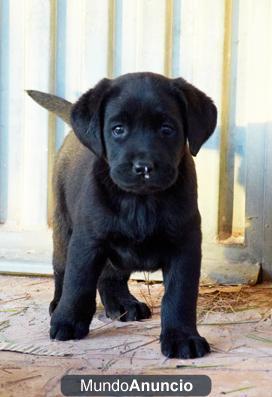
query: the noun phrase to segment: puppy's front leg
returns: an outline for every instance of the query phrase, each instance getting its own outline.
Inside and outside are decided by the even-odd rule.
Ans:
[[[73,232],[69,245],[67,263],[65,271],[64,281],[62,295],[57,307],[53,313],[51,319],[50,337],[57,340],[80,339],[86,336],[89,331],[89,326],[96,309],[96,291],[98,279],[106,262],[106,255],[100,242],[96,241],[85,232]]]
[[[211,351],[208,342],[198,334],[196,323],[196,312],[201,260],[201,234],[198,230],[186,236],[186,242],[180,247],[179,251],[172,257],[172,261],[163,269],[165,292],[162,303],[162,311],[161,316],[162,320],[161,343],[161,349],[163,354],[170,358],[189,358],[200,357]]]

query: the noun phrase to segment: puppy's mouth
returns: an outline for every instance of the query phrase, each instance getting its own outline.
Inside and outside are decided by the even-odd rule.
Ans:
[[[140,183],[135,184],[131,184],[118,181],[120,182],[117,183],[115,182],[118,186],[121,189],[128,192],[136,194],[150,194],[154,193],[164,190],[166,190],[160,186],[153,185],[149,185],[144,183],[138,184]]]
[[[148,170],[141,175],[137,177],[134,176],[129,173],[124,175],[119,169],[114,169],[110,171],[111,178],[116,185],[122,190],[135,194],[143,194],[143,195],[156,193],[162,191],[166,190],[174,184],[177,177],[177,173],[173,168],[172,172],[162,173],[149,173]]]

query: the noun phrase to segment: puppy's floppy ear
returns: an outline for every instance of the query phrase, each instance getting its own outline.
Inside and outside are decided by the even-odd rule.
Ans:
[[[213,132],[216,126],[217,118],[217,110],[212,100],[201,91],[181,78],[173,79],[174,86],[182,101],[183,112],[186,120],[186,133],[189,144],[190,151],[193,156],[196,156],[200,148]]]
[[[102,129],[103,127],[101,117],[101,111],[102,103],[108,89],[109,89],[111,80],[107,79],[103,79],[92,89],[91,89],[81,96],[77,102],[72,106],[71,115],[71,124],[75,133],[80,141],[94,153],[99,157],[103,156],[104,149],[102,133]]]

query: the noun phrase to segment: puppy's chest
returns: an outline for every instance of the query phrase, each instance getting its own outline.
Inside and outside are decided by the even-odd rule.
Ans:
[[[155,270],[162,267],[165,258],[169,257],[171,249],[170,239],[168,235],[169,224],[165,219],[164,212],[153,203],[145,204],[131,201],[130,203],[126,202],[115,221],[115,229],[110,238],[111,252],[111,258],[114,263],[121,267],[128,268],[131,270]]]
[[[156,201],[139,202],[138,200],[128,200],[123,202],[120,207],[120,211],[115,214],[110,223],[112,232],[123,236],[139,243],[143,242],[147,240],[157,239],[157,236],[161,237],[162,235],[171,241],[179,239],[183,232],[183,226],[186,215],[181,206],[176,203],[156,203]]]
[[[159,209],[155,202],[143,202],[136,199],[131,199],[129,200],[125,200],[121,202],[120,209],[118,213],[115,217],[115,228],[116,232],[122,234],[126,237],[135,240],[139,242],[143,241],[147,238],[157,233],[160,225],[161,221],[159,217]]]
[[[111,239],[111,250],[110,258],[115,265],[121,268],[128,269],[131,271],[142,270],[153,271],[162,267],[165,257],[167,257],[168,245],[165,241],[163,242],[161,238],[155,236],[147,239],[141,242],[134,241],[123,236],[116,236]]]

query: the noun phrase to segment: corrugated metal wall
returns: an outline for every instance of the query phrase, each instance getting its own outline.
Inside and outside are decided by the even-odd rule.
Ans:
[[[7,231],[46,230],[51,206],[50,180],[54,155],[69,128],[39,107],[23,91],[30,88],[54,93],[72,101],[103,77],[113,77],[127,72],[148,70],[172,76],[183,76],[211,96],[217,104],[220,117],[216,132],[196,159],[199,178],[199,201],[203,219],[204,247],[211,260],[223,257],[233,261],[243,260],[263,262],[266,269],[271,271],[272,255],[272,196],[270,184],[272,149],[271,127],[272,91],[272,4],[270,0],[120,0],[0,0],[1,41],[0,60],[0,220],[0,239]],[[218,235],[224,244],[217,244]]]

